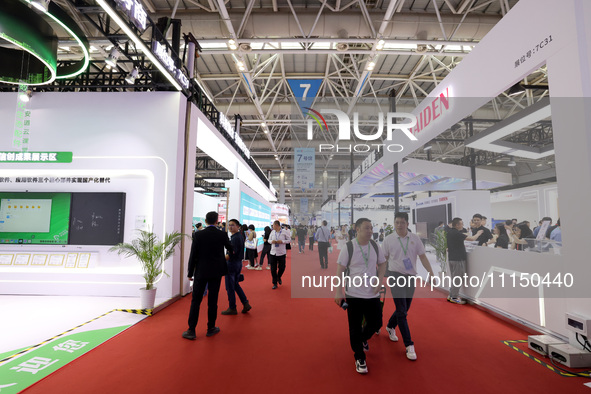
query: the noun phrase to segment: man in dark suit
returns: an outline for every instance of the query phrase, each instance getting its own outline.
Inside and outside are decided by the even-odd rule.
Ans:
[[[233,251],[228,235],[215,227],[219,215],[215,212],[208,212],[205,219],[207,227],[201,231],[195,232],[193,239],[189,260],[188,275],[191,281],[194,277],[193,291],[188,323],[189,329],[182,334],[183,338],[194,340],[196,338],[195,329],[198,321],[200,305],[207,285],[208,288],[208,327],[206,336],[216,335],[220,330],[215,324],[217,313],[217,302],[222,277],[227,274],[227,267],[224,248],[231,252]]]

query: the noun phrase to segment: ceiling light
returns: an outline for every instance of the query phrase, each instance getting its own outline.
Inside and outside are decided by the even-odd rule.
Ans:
[[[266,123],[265,122],[261,122],[261,126],[264,127],[266,127]]]
[[[498,159],[494,162],[498,163],[502,161],[502,159]]]
[[[512,157],[507,165],[507,166],[511,167],[515,167],[516,166],[516,162],[514,161],[513,157]]]
[[[370,61],[367,65],[366,70],[368,71],[372,71],[375,67],[375,63],[374,61]]]
[[[246,69],[244,63],[241,61],[237,61],[236,64],[240,72],[241,71],[245,71]]]
[[[27,89],[26,92],[23,92],[19,94],[19,99],[24,102],[29,102],[32,97],[32,91],[29,89]]]
[[[554,161],[548,161],[548,163],[546,164],[550,165],[554,163]]]
[[[236,50],[238,48],[235,40],[231,39],[228,42],[228,46],[230,50]]]
[[[425,151],[431,150],[432,149],[432,145],[429,143],[425,145],[423,149]]]
[[[210,183],[220,183],[224,182],[224,179],[218,178],[207,178],[209,179],[204,178],[203,180]]]
[[[382,50],[384,48],[385,42],[384,40],[379,40],[376,47],[376,50]]]
[[[486,164],[487,166],[492,164],[493,163],[489,162]]]
[[[31,5],[37,9],[45,13],[48,11],[48,7],[50,2],[50,0],[31,0]]]
[[[268,130],[267,129],[263,129],[264,133],[267,134],[268,134]]]
[[[543,166],[543,163],[539,163],[538,165],[537,163],[537,167],[539,167]]]
[[[201,187],[194,187],[194,191],[205,191],[205,189]]]
[[[120,55],[120,53],[116,47],[113,47],[110,52],[110,53],[105,61],[105,62],[108,66],[113,68],[116,67],[117,61]]]
[[[136,79],[139,75],[138,69],[136,68],[135,68],[126,76],[125,81],[129,84],[134,84]]]

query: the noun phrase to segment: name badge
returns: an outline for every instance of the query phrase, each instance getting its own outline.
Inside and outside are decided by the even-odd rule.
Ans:
[[[403,260],[404,266],[406,270],[412,270],[413,268],[412,262],[411,262],[410,258],[406,258],[404,259]]]

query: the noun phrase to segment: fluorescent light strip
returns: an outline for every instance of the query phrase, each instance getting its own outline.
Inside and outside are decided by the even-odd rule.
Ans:
[[[168,71],[149,49],[145,44],[130,28],[121,18],[117,12],[110,7],[106,0],[97,0],[97,2],[109,15],[126,34],[136,45],[140,49],[143,51],[153,64],[155,64],[158,68],[178,91],[182,91],[181,87]]]

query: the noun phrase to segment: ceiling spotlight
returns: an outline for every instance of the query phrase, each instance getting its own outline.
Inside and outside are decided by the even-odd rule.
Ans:
[[[243,62],[241,61],[237,61],[236,64],[240,72],[241,71],[245,71],[246,69],[246,68]]]
[[[383,50],[385,43],[385,41],[383,40],[379,40],[376,46],[376,50]]]
[[[514,160],[512,156],[508,164],[506,165],[510,167],[514,167],[516,166],[516,162]]]
[[[26,92],[23,92],[19,94],[19,99],[24,102],[29,102],[32,97],[32,91],[29,89],[27,89]]]
[[[230,50],[236,50],[238,47],[236,41],[232,39],[231,38],[228,42],[228,46]]]
[[[37,9],[45,13],[48,11],[48,7],[50,2],[50,0],[31,0],[31,5]]]
[[[117,61],[120,55],[120,53],[116,47],[113,47],[110,52],[110,53],[105,61],[105,62],[108,66],[113,68],[116,67]]]
[[[134,67],[130,73],[126,76],[125,81],[129,84],[134,84],[136,79],[139,75],[139,71],[138,71],[137,67]]]
[[[371,61],[367,64],[366,69],[367,71],[371,71],[375,68],[375,64],[376,65],[374,61]]]
[[[268,129],[264,128],[266,129],[263,129],[264,133],[267,134],[268,134],[269,130],[268,132]]]
[[[425,145],[423,149],[425,151],[431,150],[432,149],[432,145],[429,143]]]

